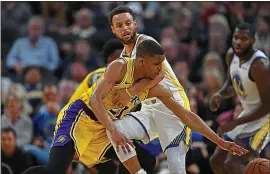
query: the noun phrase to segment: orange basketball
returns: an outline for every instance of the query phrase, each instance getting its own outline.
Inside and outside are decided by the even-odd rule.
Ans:
[[[270,174],[270,161],[266,159],[262,158],[259,158],[255,159],[249,162],[245,168],[244,173],[245,174]]]

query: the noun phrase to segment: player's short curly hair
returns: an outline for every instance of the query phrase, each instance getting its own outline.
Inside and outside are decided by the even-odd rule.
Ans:
[[[135,54],[139,57],[150,56],[152,57],[158,55],[164,55],[164,51],[160,45],[156,42],[152,40],[145,40],[139,44],[137,48],[137,54]]]
[[[116,50],[120,50],[124,48],[123,44],[118,40],[116,39],[112,39],[110,40],[104,45],[103,50],[103,55],[105,59],[105,63],[107,64],[107,61],[108,57],[112,55]]]
[[[238,24],[235,28],[235,29],[244,30],[248,30],[249,34],[251,35],[249,36],[255,37],[256,30],[255,29],[251,24],[247,23],[240,23],[242,24]]]
[[[111,26],[113,25],[112,20],[113,16],[123,13],[129,13],[133,18],[134,21],[135,19],[135,14],[132,9],[126,6],[119,6],[115,8],[110,12],[109,18],[109,22]]]

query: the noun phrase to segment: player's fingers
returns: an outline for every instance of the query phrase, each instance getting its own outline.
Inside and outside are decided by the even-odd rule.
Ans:
[[[127,143],[132,147],[135,148],[134,144],[133,144],[132,140],[127,139]]]
[[[125,145],[121,145],[122,151],[123,149],[124,154],[127,154],[127,151]]]
[[[131,153],[131,151],[130,147],[128,143],[126,143],[125,147],[128,153]]]

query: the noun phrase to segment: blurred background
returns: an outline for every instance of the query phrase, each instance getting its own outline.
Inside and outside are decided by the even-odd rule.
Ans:
[[[238,23],[245,22],[253,24],[257,31],[255,47],[261,50],[269,57],[270,53],[270,2],[264,2],[126,2],[1,2],[1,137],[1,170],[3,174],[19,174],[30,166],[46,164],[55,124],[58,113],[67,102],[78,85],[90,71],[106,66],[102,52],[102,47],[106,42],[114,37],[108,21],[108,15],[111,10],[119,5],[125,4],[133,9],[137,16],[138,33],[150,35],[160,42],[165,52],[166,56],[176,75],[189,97],[192,111],[197,113],[215,132],[219,125],[236,117],[243,110],[237,98],[228,99],[223,101],[219,112],[210,112],[208,105],[209,99],[223,84],[226,77],[225,53],[230,46],[233,29]],[[216,146],[196,132],[192,135],[193,143],[192,148],[187,155],[187,167],[188,173],[199,174],[212,174],[208,160]],[[155,172],[160,174],[168,174],[166,159],[160,149],[159,143],[156,139],[146,147],[159,158],[159,165]],[[67,173],[81,174],[86,173],[112,173],[96,167],[88,170],[80,163],[74,163]],[[30,50],[26,37],[39,41]],[[270,159],[269,149],[262,152],[262,157]],[[117,162],[112,164],[117,167]]]

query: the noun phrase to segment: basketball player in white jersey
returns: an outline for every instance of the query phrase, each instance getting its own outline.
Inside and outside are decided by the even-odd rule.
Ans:
[[[163,151],[167,154],[168,165],[171,173],[176,174],[186,174],[185,165],[185,161],[186,153],[190,145],[191,131],[180,119],[159,100],[156,98],[146,100],[142,103],[142,107],[140,111],[130,113],[129,116],[124,118],[120,121],[116,121],[114,122],[121,132],[129,138],[134,139],[141,140],[146,143],[158,136],[160,140]],[[125,46],[121,56],[124,57],[136,58],[136,53],[137,47],[143,40],[155,40],[149,36],[136,33],[136,24],[134,12],[129,8],[125,6],[119,6],[111,11],[110,16],[110,23],[112,31],[115,35],[122,43]],[[159,83],[170,89],[173,94],[175,100],[185,108],[189,110],[189,102],[184,90],[178,81],[172,69],[166,59],[165,60],[162,67],[165,78]],[[126,90],[122,90],[119,95],[122,96],[130,96]],[[118,152],[118,158],[127,160],[131,157],[122,157]],[[139,124],[134,123],[135,119]],[[120,97],[122,102],[125,100]],[[110,135],[108,135],[108,136],[110,140]]]
[[[242,163],[250,159],[253,155],[257,155],[269,143],[270,111],[270,86],[269,63],[269,59],[262,51],[254,49],[253,45],[255,41],[255,32],[251,25],[244,23],[237,26],[234,31],[232,41],[232,49],[229,50],[226,57],[226,61],[229,68],[227,81],[224,85],[212,98],[210,102],[210,109],[215,112],[219,107],[222,98],[228,98],[237,95],[244,109],[237,119],[224,124],[218,129],[218,133],[221,134],[227,132],[224,137],[250,150],[250,153],[244,156],[238,157],[231,155],[217,147],[213,155],[210,160],[211,166],[216,174],[238,174],[243,173]],[[232,82],[233,88],[230,86]]]

